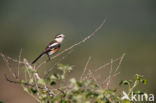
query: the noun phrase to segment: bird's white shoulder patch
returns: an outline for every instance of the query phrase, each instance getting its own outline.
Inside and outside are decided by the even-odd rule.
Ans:
[[[57,41],[56,43],[54,43],[48,46],[51,47],[58,45]]]

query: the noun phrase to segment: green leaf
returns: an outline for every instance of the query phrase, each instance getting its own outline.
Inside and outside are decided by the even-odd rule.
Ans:
[[[45,79],[39,79],[38,82],[38,84],[45,85],[46,84],[44,80]]]
[[[144,79],[140,81],[144,84],[147,84],[147,80]]]
[[[72,69],[72,67],[67,65],[60,64],[56,65],[58,66],[58,69],[64,72],[71,71]]]
[[[29,89],[25,87],[24,86],[24,91],[28,93],[30,93]]]
[[[29,81],[30,85],[31,84],[33,83],[33,79],[32,77]]]
[[[65,100],[61,100],[60,103],[69,103]]]
[[[61,75],[61,79],[64,79],[65,77],[65,75]]]
[[[123,82],[123,80],[118,84],[120,85],[125,84],[123,85],[128,85],[132,83],[132,81],[130,80],[124,80]]]
[[[71,80],[70,78],[70,82],[73,84],[76,84],[76,80],[77,79],[73,78]]]
[[[140,94],[142,92],[139,90],[137,90],[133,92],[134,96],[136,94]]]
[[[51,81],[50,85],[56,85],[56,82],[55,81]]]
[[[51,75],[50,79],[54,80],[59,79],[60,79],[60,75],[55,73],[52,75]]]
[[[37,90],[32,88],[30,89],[33,94],[36,94],[37,92]]]
[[[135,78],[136,80],[140,80],[143,79],[143,76],[139,75],[140,74],[135,74]]]
[[[122,103],[130,103],[130,101],[128,100],[123,100]]]
[[[80,87],[84,86],[83,85],[83,83],[79,81],[78,80],[77,85]]]
[[[18,80],[19,84],[24,84],[26,82],[23,80],[19,80],[19,82]]]

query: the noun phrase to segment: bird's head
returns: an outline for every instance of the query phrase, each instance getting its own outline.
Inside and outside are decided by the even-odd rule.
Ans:
[[[65,36],[63,35],[65,34],[58,34],[55,36],[55,40],[60,43],[63,41]]]

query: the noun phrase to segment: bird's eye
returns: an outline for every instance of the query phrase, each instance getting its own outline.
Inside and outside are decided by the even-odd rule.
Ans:
[[[57,35],[56,38],[60,38],[64,37],[64,35]]]
[[[62,36],[57,36],[57,38],[60,38]]]

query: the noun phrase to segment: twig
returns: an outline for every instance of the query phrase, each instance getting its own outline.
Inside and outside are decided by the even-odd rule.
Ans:
[[[18,61],[19,59],[18,63],[18,67],[17,78],[19,78],[20,70],[19,69],[20,65],[20,61],[22,52],[22,48],[19,53],[19,57]]]
[[[106,84],[106,89],[108,89],[110,84],[112,73],[112,67],[113,59],[111,59],[110,65],[110,69],[109,73],[108,80]]]
[[[1,56],[5,62],[8,69],[14,78],[17,78],[16,74],[12,71],[12,69],[9,64],[9,62],[5,55],[1,53],[0,54]]]
[[[65,92],[59,88],[57,90],[61,92],[63,94],[65,94]]]
[[[19,66],[20,64],[24,64],[24,62],[21,62],[20,59],[22,50],[20,51],[19,60],[14,59],[10,58],[12,57],[6,56],[2,53],[0,53],[0,54],[5,62],[9,70],[12,74],[12,75],[16,80],[17,81],[10,80],[5,74],[4,76],[7,81],[11,83],[18,84],[20,84],[21,83],[19,79]],[[14,73],[9,65],[9,63],[8,59],[16,63],[18,63],[18,74],[17,77],[15,73]],[[24,86],[34,87],[34,85],[30,84],[29,84],[25,82],[26,83],[22,83],[21,85],[24,89]],[[39,103],[41,101],[33,95],[32,94],[28,94],[31,95],[34,99],[35,97],[35,101],[36,99]],[[39,88],[42,89],[42,87]]]
[[[107,63],[103,65],[102,65],[95,70],[95,72],[96,72],[106,67],[111,64],[109,61],[108,63]],[[125,53],[123,53],[121,57],[114,59],[113,59],[112,63],[118,62],[116,61],[120,60],[122,63],[121,58],[123,59],[125,55]],[[117,69],[115,70],[117,71],[120,65],[119,65]],[[121,64],[121,63],[120,62],[120,64]]]
[[[107,77],[103,83],[103,84],[107,81],[105,89],[108,89],[111,81],[111,80],[116,76],[121,72],[117,72],[121,64],[121,62],[122,62],[125,55],[125,53],[123,53],[121,57],[120,56],[120,60],[118,57],[119,63],[114,71],[115,72],[112,71],[112,67],[113,61],[116,61],[118,59],[115,60],[111,59],[111,62],[108,64],[107,62],[107,65],[109,65],[110,65],[110,69],[109,76]],[[103,69],[101,68],[97,70]],[[113,74],[111,73],[113,72]],[[105,65],[105,66],[106,66],[106,65]]]
[[[28,71],[24,70],[24,75],[25,81],[28,81],[27,76],[27,72]]]
[[[104,19],[102,23],[90,34],[82,40],[65,49],[61,52],[51,57],[51,60],[61,55],[75,47],[85,42],[93,36],[102,28],[106,21],[106,19]],[[46,61],[44,61],[40,64],[42,65],[48,62]]]
[[[47,78],[47,77],[52,70],[63,60],[72,53],[70,52],[72,51],[68,52],[69,53],[65,56],[64,56],[57,62],[49,69],[48,70],[44,75],[43,79],[44,77],[44,79]]]
[[[82,80],[85,73],[87,69],[89,63],[91,59],[91,57],[89,57],[87,61],[82,74],[80,80]]]
[[[32,70],[34,70],[36,69],[31,66],[33,65],[29,65],[31,64],[26,60],[28,59],[24,58],[24,63],[27,69],[28,68]]]
[[[6,56],[2,53],[0,53],[1,57],[5,56],[7,59],[12,61],[16,63],[24,64],[24,62],[14,59],[8,56]]]
[[[118,65],[114,72],[115,74],[117,72],[124,58],[126,54],[124,53],[123,53],[120,60]]]
[[[24,82],[25,83],[20,83],[20,80],[16,81],[14,80],[10,80],[5,74],[4,76],[5,78],[8,82],[16,84],[19,84],[30,87],[35,87],[36,85],[35,84],[31,84]],[[42,87],[38,86],[38,89],[44,90],[48,90],[46,91],[49,92],[51,94],[49,89],[45,89],[45,87]]]
[[[93,80],[94,81],[95,81],[99,88],[100,87],[102,90],[102,87],[98,81],[95,77],[92,71],[89,69],[90,76]]]
[[[99,27],[95,29],[95,31],[90,34],[81,41],[80,41],[77,43],[64,50],[51,58],[52,59],[53,59],[58,56],[59,56],[64,53],[68,51],[76,46],[80,45],[80,44],[85,42],[89,39],[97,33],[95,32],[97,32],[102,28],[106,21],[106,19],[104,19],[102,23],[98,26]]]
[[[37,90],[39,91],[39,87],[37,83],[38,79],[38,73],[36,76],[36,72],[33,76],[34,76],[34,82]]]
[[[20,80],[18,81],[10,80],[5,74],[4,76],[5,78],[8,82],[16,84],[20,84]],[[34,85],[27,83],[21,83],[26,86],[34,87],[36,85]]]
[[[121,73],[119,72],[116,73],[112,75],[112,79]],[[108,81],[109,77],[109,76],[103,81],[102,85],[103,85]]]

